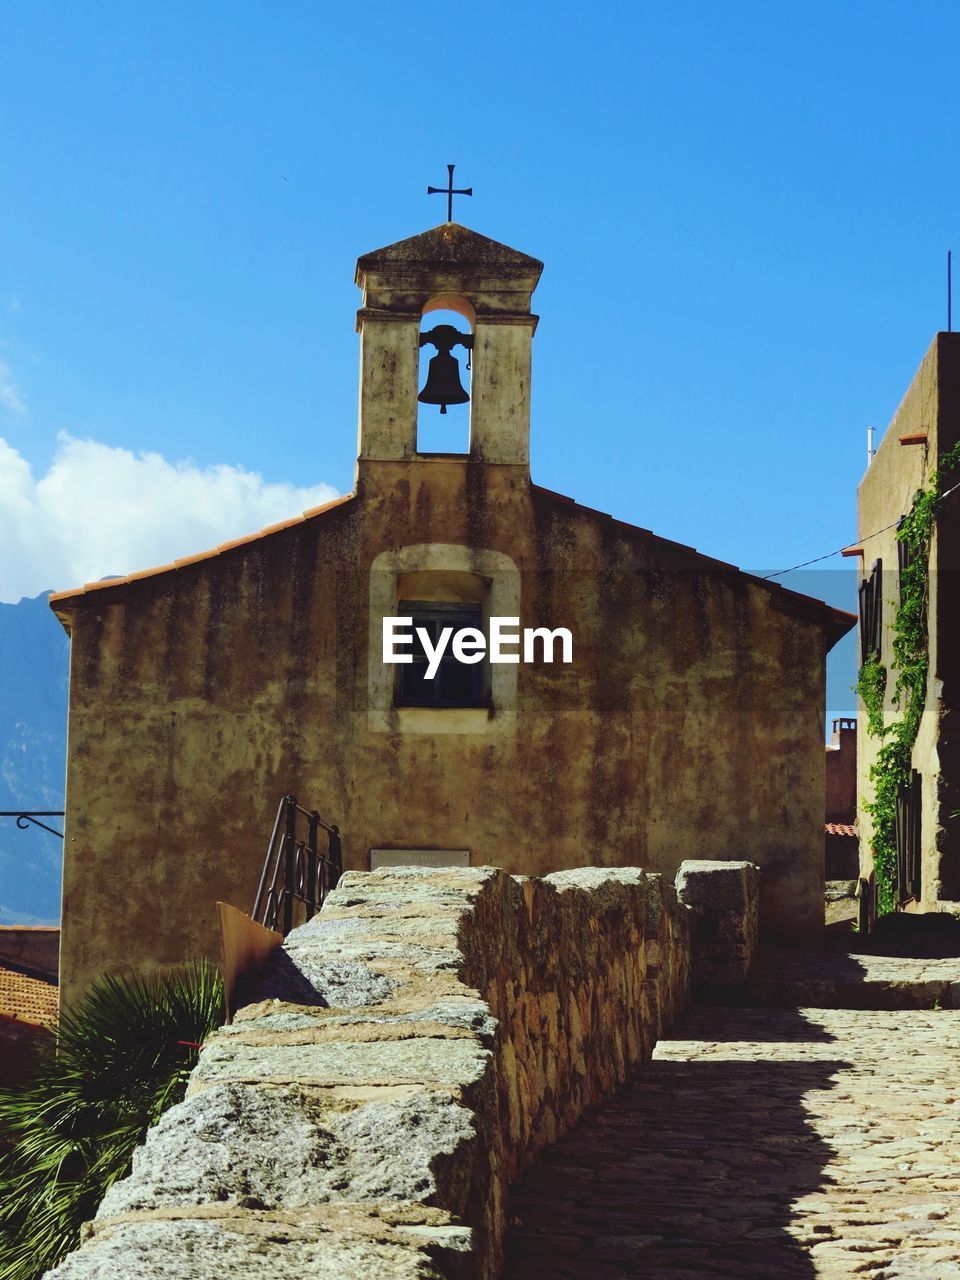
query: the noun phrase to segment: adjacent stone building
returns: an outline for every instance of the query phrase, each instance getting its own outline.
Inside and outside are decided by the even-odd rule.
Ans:
[[[815,934],[823,922],[825,654],[855,621],[848,615],[542,488],[530,480],[529,441],[533,293],[543,264],[452,222],[359,258],[360,427],[355,489],[348,496],[272,528],[171,565],[55,595],[51,603],[72,637],[61,983],[69,997],[103,969],[164,964],[215,950],[214,899],[251,905],[277,800],[288,791],[341,826],[346,868],[402,862],[495,864],[515,873],[541,874],[582,865],[631,865],[673,873],[684,858],[749,859],[761,867],[762,924],[780,937]],[[423,663],[393,667],[382,660],[383,619],[410,615],[434,635],[443,625],[487,628],[492,617],[518,618],[522,627],[569,628],[573,662],[496,663],[447,661],[435,681],[423,680]],[[445,386],[452,407],[467,366],[450,353],[455,340],[470,354],[469,446],[463,454],[426,452],[418,438],[418,353],[427,341],[436,346],[426,390]],[[453,314],[461,334],[431,330],[436,310]]]
[[[29,1076],[34,1048],[56,1020],[58,1003],[58,929],[44,926],[0,926],[0,1088]]]
[[[960,598],[957,581],[960,558],[960,493],[949,491],[960,482],[960,465],[943,476],[944,497],[933,522],[920,620],[925,628],[928,659],[923,712],[896,797],[893,830],[879,836],[891,846],[893,904],[907,910],[934,910],[960,899],[960,833],[956,816],[960,808]],[[904,719],[908,699],[895,699],[899,669],[894,649],[897,611],[902,597],[904,576],[913,558],[909,545],[898,539],[898,530],[919,491],[930,491],[935,473],[944,471],[944,460],[960,441],[960,333],[940,333],[934,338],[858,489],[858,547],[860,558],[860,661],[877,672],[882,689],[878,708],[885,728]],[[894,739],[871,731],[870,710],[861,696],[859,707],[858,781],[861,876],[872,878],[878,835],[869,807],[877,798],[877,779],[872,773],[882,746]]]

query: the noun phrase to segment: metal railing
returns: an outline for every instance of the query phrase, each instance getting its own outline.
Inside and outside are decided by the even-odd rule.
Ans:
[[[64,817],[64,811],[33,811],[15,810],[13,811],[0,811],[0,818],[12,817],[16,819],[16,825],[20,830],[25,830],[32,824],[63,840],[63,833],[38,820],[44,817]]]
[[[286,936],[292,928],[295,902],[303,902],[306,921],[311,919],[342,875],[342,850],[339,827],[322,821],[317,811],[304,809],[293,795],[285,795],[280,802],[251,916],[257,922]],[[319,842],[321,830],[326,833],[327,849],[321,853]]]

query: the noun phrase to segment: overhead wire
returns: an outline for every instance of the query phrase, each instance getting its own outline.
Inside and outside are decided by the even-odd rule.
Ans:
[[[779,571],[764,575],[760,575],[763,580],[771,580],[808,566],[834,557],[841,554],[854,544],[848,544],[828,553]],[[898,526],[903,517],[899,517],[897,520],[859,539],[861,544],[870,540]],[[960,482],[940,496],[937,506],[941,505],[950,495],[960,489]]]

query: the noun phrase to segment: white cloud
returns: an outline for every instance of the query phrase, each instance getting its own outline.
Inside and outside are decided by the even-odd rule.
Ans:
[[[226,463],[202,469],[189,460],[172,463],[156,453],[138,453],[60,434],[56,453],[47,473],[36,480],[24,456],[0,437],[0,601],[14,602],[47,589],[64,589],[112,575],[133,572],[196,553],[290,517],[336,497],[336,491],[326,483],[308,487],[266,482],[259,474]]]
[[[26,413],[27,405],[25,394],[15,381],[12,371],[7,363],[0,361],[0,406],[14,415],[21,416]]]

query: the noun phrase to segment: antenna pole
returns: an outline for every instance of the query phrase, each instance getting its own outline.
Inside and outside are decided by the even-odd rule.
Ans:
[[[874,449],[873,445],[874,437],[874,428],[871,426],[867,426],[867,466],[869,467],[874,456]]]
[[[952,333],[952,253],[948,249],[947,258],[947,331]]]

